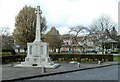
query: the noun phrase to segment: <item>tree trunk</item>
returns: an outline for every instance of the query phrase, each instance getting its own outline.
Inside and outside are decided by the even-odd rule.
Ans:
[[[20,52],[20,48],[18,48],[18,55]]]
[[[27,49],[28,48],[24,48],[24,52],[26,53]]]
[[[58,48],[58,53],[60,53],[60,49],[62,48]]]
[[[56,48],[55,49],[54,47],[53,52],[56,52]]]
[[[104,46],[102,42],[102,56],[104,53]]]

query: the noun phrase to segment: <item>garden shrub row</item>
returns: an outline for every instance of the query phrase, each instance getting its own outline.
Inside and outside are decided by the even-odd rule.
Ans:
[[[112,51],[111,54],[118,54],[120,52],[118,51]]]
[[[1,55],[5,55],[4,54],[7,55],[5,53],[11,53],[8,55],[12,55],[10,54],[15,55],[16,53],[14,49],[2,49],[2,53],[4,53]]]
[[[103,61],[101,60],[106,61],[113,61],[113,55],[108,54],[104,55],[99,54],[95,55],[97,54],[61,54],[51,55],[50,53],[50,58],[51,56],[52,60],[56,60],[69,61],[79,61],[79,62],[83,60],[89,61],[90,60],[94,60],[92,61],[98,60]]]
[[[101,55],[97,54],[98,55],[93,54],[87,55],[89,54],[51,54],[49,55],[52,61],[63,61],[67,62],[72,61],[79,61],[80,62],[87,61],[91,62],[92,61],[99,61],[97,60],[104,61],[113,61],[113,55],[108,55],[110,54],[104,55],[103,55],[99,54]],[[13,56],[2,56],[2,62],[3,64],[7,64],[13,62],[20,62],[25,60],[26,55],[15,55]]]
[[[13,55],[9,56],[2,56],[2,64],[6,64],[14,62],[21,62],[25,60],[26,55]],[[1,58],[1,57],[0,56],[0,58]]]

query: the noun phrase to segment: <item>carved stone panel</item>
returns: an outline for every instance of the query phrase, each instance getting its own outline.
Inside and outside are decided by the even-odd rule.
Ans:
[[[32,46],[29,46],[29,51],[31,55],[32,53]]]
[[[37,58],[34,58],[34,62],[37,62]]]
[[[40,50],[41,54],[42,56],[43,54],[43,50],[44,52],[43,47],[42,45],[40,49],[42,50]]]
[[[45,62],[45,58],[42,58],[42,62]]]

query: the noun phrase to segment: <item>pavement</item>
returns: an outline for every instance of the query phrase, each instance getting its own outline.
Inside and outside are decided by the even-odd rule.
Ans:
[[[54,69],[50,68],[45,68],[44,73],[43,72],[42,68],[40,67],[35,68],[23,67],[25,68],[21,67],[15,68],[12,66],[17,64],[18,63],[12,64],[2,65],[2,81],[15,81],[20,80],[33,78],[37,77],[41,77],[46,76],[59,74],[71,72],[78,71],[86,70],[91,69],[104,67],[113,65],[117,65],[120,63],[116,62],[107,62],[100,64],[102,65],[98,64],[94,64],[80,63],[80,64],[79,68],[77,63],[67,63],[63,62],[65,63],[60,63],[59,62],[60,66]]]

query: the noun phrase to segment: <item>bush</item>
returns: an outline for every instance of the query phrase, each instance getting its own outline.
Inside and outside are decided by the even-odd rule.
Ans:
[[[1,55],[3,56],[12,55],[12,53],[10,52],[1,52],[0,56]]]
[[[116,51],[113,51],[110,53],[114,54],[118,54],[120,52]]]
[[[0,57],[1,59],[2,57],[2,64],[7,64],[13,62],[20,62],[25,61],[25,59],[26,55],[13,55],[15,56],[11,55],[11,57],[9,54],[8,56],[4,56]]]
[[[9,52],[13,55],[17,54],[16,53],[14,49],[2,49],[2,52]]]
[[[49,54],[50,58],[52,58],[53,62],[54,60],[65,61],[81,61],[81,59],[85,60],[86,61],[91,60],[95,61],[96,60],[100,60],[101,61],[102,60],[107,61],[105,60],[112,61],[113,61],[113,55],[108,54],[104,55],[99,54],[95,55],[97,54],[60,54],[52,55],[54,54]]]
[[[76,61],[86,63],[95,63],[99,60],[103,62],[104,61],[113,61],[113,55],[108,54],[106,55],[96,54],[98,55],[92,54],[87,55],[89,54],[50,54],[49,57],[50,55],[50,59],[52,59],[52,61],[68,62],[72,61]],[[25,59],[26,55],[13,55],[15,56],[11,55],[11,57],[9,54],[8,56],[4,56],[0,57],[1,59],[2,57],[2,62],[3,64],[7,64],[13,62],[18,62],[25,61]],[[33,66],[38,66],[35,64],[33,64]],[[114,58],[114,60],[118,59],[116,58],[118,57]]]

